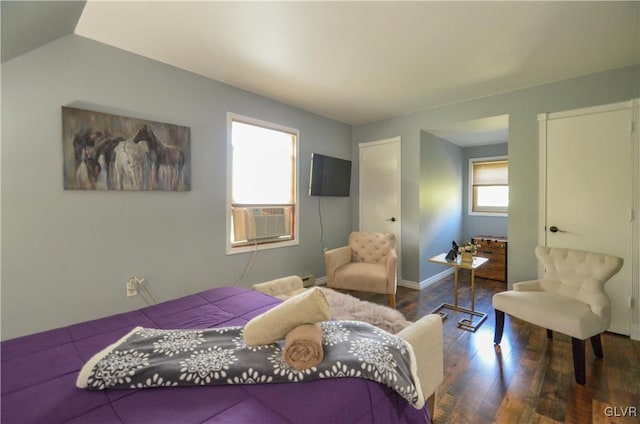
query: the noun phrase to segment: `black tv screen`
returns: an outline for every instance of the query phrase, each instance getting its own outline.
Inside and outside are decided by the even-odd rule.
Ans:
[[[309,195],[314,196],[336,196],[347,197],[350,193],[351,161],[323,155],[315,153],[313,153],[311,162]]]

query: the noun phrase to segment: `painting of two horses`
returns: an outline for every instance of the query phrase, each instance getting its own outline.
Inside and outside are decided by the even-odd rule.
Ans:
[[[187,127],[62,106],[63,153],[64,157],[64,188],[71,190],[121,190],[184,191],[190,190],[190,129]]]

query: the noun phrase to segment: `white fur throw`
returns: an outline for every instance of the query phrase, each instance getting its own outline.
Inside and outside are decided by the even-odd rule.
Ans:
[[[335,320],[355,320],[369,323],[390,333],[395,334],[402,330],[412,323],[406,320],[402,313],[392,308],[361,300],[353,296],[341,293],[331,289],[325,288],[320,288],[325,294],[331,308],[331,318]]]

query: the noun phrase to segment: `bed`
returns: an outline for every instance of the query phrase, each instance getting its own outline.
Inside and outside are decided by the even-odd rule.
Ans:
[[[281,300],[252,290],[235,287],[222,287],[133,311],[2,342],[1,421],[5,423],[229,423],[368,423],[372,422],[429,423],[429,407],[433,407],[434,393],[442,379],[442,325],[438,316],[426,316],[398,334],[413,345],[424,396],[430,400],[424,408],[416,409],[392,390],[376,382],[355,378],[340,378],[294,383],[91,391],[76,388],[76,380],[79,370],[92,355],[119,339],[136,326],[165,329],[187,329],[242,326],[255,316],[279,304]]]

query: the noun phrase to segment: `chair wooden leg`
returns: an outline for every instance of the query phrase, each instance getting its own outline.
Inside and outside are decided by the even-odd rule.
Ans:
[[[591,344],[593,349],[594,355],[598,358],[602,359],[603,357],[603,353],[601,341],[601,334],[597,334],[599,335],[592,336],[590,340],[591,340]]]
[[[585,362],[585,341],[578,339],[572,337],[572,347],[574,367],[575,379],[577,383],[583,385],[586,383]]]
[[[495,312],[496,321],[495,321],[494,344],[495,345],[499,345],[501,341],[503,333],[504,325],[505,313],[496,309]]]
[[[389,301],[390,307],[395,309],[396,307],[396,295],[394,294],[390,294],[389,297]]]
[[[547,339],[552,340],[553,338],[553,331],[548,329],[546,330],[547,334]]]

